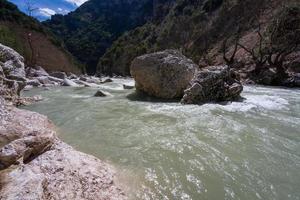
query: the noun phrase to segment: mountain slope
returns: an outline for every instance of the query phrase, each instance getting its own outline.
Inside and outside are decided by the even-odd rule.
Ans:
[[[87,65],[87,70],[91,73],[95,72],[98,60],[105,52],[107,48],[111,46],[112,42],[125,32],[143,24],[151,18],[153,10],[152,7],[152,0],[90,0],[74,11],[65,16],[57,15],[53,15],[51,19],[43,23],[50,28],[55,34],[63,39],[69,51],[83,63]]]
[[[47,30],[41,23],[34,19],[26,15],[19,11],[17,7],[13,4],[4,0],[0,0],[0,43],[9,46],[17,51],[25,57],[26,63],[28,65],[38,65],[43,66],[46,70],[53,71],[60,70],[69,72],[80,73],[80,70],[75,63],[74,59],[64,48],[59,40],[58,40],[52,35]]]
[[[242,41],[249,36],[246,42],[255,44],[257,41],[256,35],[258,23],[262,23],[262,27],[265,31],[276,16],[276,13],[287,6],[296,2],[295,0],[288,0],[284,1],[278,0],[273,0],[269,1],[265,0],[177,0],[168,13],[159,23],[150,22],[129,32],[118,38],[99,61],[98,66],[99,73],[129,75],[129,66],[134,57],[142,54],[170,48],[180,49],[186,55],[192,58],[195,62],[200,64],[204,60],[209,62],[209,64],[220,64],[224,61],[219,57],[223,54],[220,50],[223,40],[228,40],[229,48],[233,43],[238,34]],[[298,29],[296,23],[294,28]],[[245,53],[240,56],[245,57]]]

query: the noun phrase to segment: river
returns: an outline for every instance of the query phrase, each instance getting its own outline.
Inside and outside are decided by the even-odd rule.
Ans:
[[[92,97],[97,89],[89,88],[82,88],[60,87],[49,90],[35,89],[24,93],[30,95],[42,94],[45,100],[23,108],[47,115],[56,125],[59,129],[59,138],[81,151],[91,154],[114,165],[118,172],[118,180],[127,187],[130,199],[185,200],[219,200],[223,199],[238,200],[295,200],[300,199],[300,90],[265,87],[246,86],[243,93],[244,101],[227,104],[207,104],[202,106],[192,105],[184,105],[174,102],[161,102],[148,98],[140,99],[136,97],[133,90],[124,90],[122,84],[134,84],[131,79],[114,79],[113,83],[104,84],[101,89],[109,92],[114,96],[102,98]]]

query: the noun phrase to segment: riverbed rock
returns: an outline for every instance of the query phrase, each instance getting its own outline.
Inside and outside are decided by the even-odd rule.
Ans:
[[[78,78],[77,75],[74,74],[70,72],[67,73],[68,79],[77,79]]]
[[[38,87],[42,84],[38,81],[40,80],[34,79],[30,79],[32,80],[28,80],[26,81],[26,85],[27,85],[35,87]]]
[[[134,89],[136,87],[134,86],[123,84],[123,88],[127,90]]]
[[[107,78],[103,81],[101,82],[104,83],[109,83],[113,82],[113,80],[109,78]]]
[[[67,78],[67,76],[65,72],[52,72],[51,71],[50,76],[61,79],[63,80],[63,79]]]
[[[230,70],[228,66],[211,66],[201,70],[195,74],[195,77],[191,81],[188,88],[184,91],[184,95],[181,102],[185,104],[203,104],[208,102],[231,101],[239,99],[240,95],[243,90],[242,84],[234,78],[234,76]]]
[[[77,151],[57,138],[54,126],[46,117],[36,113],[19,109],[12,107],[6,107],[0,97],[0,168],[6,170],[0,170],[0,199],[11,200],[15,200],[19,199],[26,200],[31,200],[36,199],[43,200],[56,199],[54,200],[67,199],[79,200],[84,199],[97,200],[101,199],[114,200],[122,200],[127,198],[114,181],[115,172],[110,166],[96,158]]]
[[[103,97],[112,96],[110,93],[100,90],[98,90],[94,95],[94,97]]]
[[[49,78],[48,76],[42,76],[35,78],[42,84],[52,84],[52,82]]]
[[[48,76],[48,79],[53,82],[60,84],[62,84],[64,81],[64,79],[56,78],[58,77]]]
[[[161,98],[168,99],[181,98],[190,81],[193,77],[198,68],[198,66],[191,60],[187,58],[178,51],[174,50],[167,50],[158,52],[141,56],[134,59],[131,65],[130,70],[131,74],[136,82],[136,90],[144,92],[149,95]]]
[[[80,86],[72,80],[68,79],[64,79],[64,81],[62,85],[65,86],[76,87]]]
[[[36,66],[32,67],[27,67],[26,71],[27,77],[36,77],[49,76],[49,74],[40,66]]]

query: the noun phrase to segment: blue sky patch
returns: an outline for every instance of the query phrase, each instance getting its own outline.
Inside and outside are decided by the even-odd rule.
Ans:
[[[74,10],[79,6],[88,0],[8,0],[11,2],[17,5],[20,10],[27,14],[28,14],[28,11],[26,2],[30,2],[33,8],[36,8],[34,12],[32,14],[33,17],[35,17],[41,21],[48,19],[52,16],[50,15],[59,14],[66,14]]]

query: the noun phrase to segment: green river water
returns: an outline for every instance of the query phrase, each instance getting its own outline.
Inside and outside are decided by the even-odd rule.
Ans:
[[[56,125],[59,129],[59,135],[62,140],[79,150],[93,155],[112,164],[118,171],[118,180],[126,189],[131,199],[176,200],[220,200],[224,199],[241,200],[295,200],[300,199],[300,90],[247,86],[242,96],[246,99],[242,102],[236,102],[228,105],[210,104],[201,106],[191,105],[184,105],[174,102],[161,102],[148,99],[138,99],[134,94],[134,90],[123,90],[122,83],[133,84],[132,80],[115,79],[113,83],[106,83],[100,88],[111,93],[113,97],[97,98],[92,96],[98,89],[62,87],[52,89],[48,91],[41,89],[34,89],[24,94],[31,95],[41,94],[45,100],[24,108],[47,115]]]

